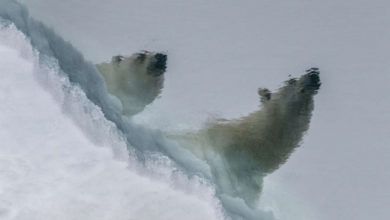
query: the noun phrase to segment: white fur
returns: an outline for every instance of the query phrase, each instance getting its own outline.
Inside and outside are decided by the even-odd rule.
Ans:
[[[149,66],[154,62],[155,62],[154,53],[144,51],[143,53],[137,53],[129,57],[118,56],[114,56],[111,62],[102,63],[97,65],[97,68],[104,78],[107,86],[108,92],[118,98],[121,102],[123,109],[123,113],[130,116],[138,113],[143,110],[145,106],[151,103],[160,93],[163,87],[164,75],[162,74],[157,75],[150,72]]]
[[[259,95],[261,96],[262,108],[242,118],[231,120],[221,119],[209,122],[205,128],[199,131],[182,135],[171,136],[210,165],[219,193],[244,199],[248,205],[253,206],[257,200],[262,188],[262,180],[265,175],[275,170],[287,160],[289,156],[300,143],[304,134],[308,128],[313,108],[313,97],[320,86],[317,68],[297,79],[291,79],[281,88],[277,92],[273,93],[266,89],[259,89]]]

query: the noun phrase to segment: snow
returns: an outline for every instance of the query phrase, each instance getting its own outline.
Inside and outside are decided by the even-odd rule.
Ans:
[[[24,220],[61,219],[68,220],[89,219],[173,219],[177,216],[187,219],[221,219],[222,215],[210,191],[201,186],[194,190],[179,190],[168,182],[142,174],[130,165],[129,159],[116,157],[112,148],[102,146],[89,139],[75,123],[57,97],[49,92],[50,88],[45,86],[42,75],[52,78],[50,82],[52,87],[56,83],[60,86],[66,86],[66,81],[49,68],[39,69],[37,64],[38,60],[24,36],[14,28],[2,28],[0,32],[0,78],[0,98],[1,102],[0,113],[0,219]],[[118,148],[126,148],[124,144],[117,140]],[[182,184],[190,184],[184,180]]]
[[[168,52],[168,69],[165,88],[161,98],[137,118],[138,122],[161,128],[178,129],[197,127],[211,114],[218,114],[230,118],[242,116],[258,107],[257,87],[277,88],[280,82],[287,79],[289,74],[296,76],[311,66],[319,66],[321,71],[322,87],[315,100],[315,109],[309,131],[301,148],[294,153],[282,168],[265,179],[264,204],[285,219],[305,219],[302,213],[314,212],[316,217],[306,219],[372,219],[385,220],[389,218],[387,207],[390,201],[389,142],[388,134],[390,121],[388,94],[390,78],[388,61],[390,49],[388,41],[390,34],[387,28],[390,17],[388,1],[382,0],[309,1],[305,0],[279,1],[190,1],[94,0],[22,0],[29,8],[33,16],[54,27],[55,31],[73,43],[89,60],[100,62],[120,53],[126,55],[145,49]],[[291,209],[299,214],[289,216]]]

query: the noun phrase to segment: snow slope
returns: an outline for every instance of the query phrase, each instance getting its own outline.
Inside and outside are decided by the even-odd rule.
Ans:
[[[182,181],[182,188],[178,182],[173,189],[173,184],[158,178],[141,174],[134,163],[129,167],[128,154],[123,139],[116,132],[106,132],[113,129],[113,125],[104,119],[101,112],[89,102],[80,90],[70,84],[64,76],[60,76],[53,66],[40,64],[37,54],[23,34],[12,25],[0,28],[0,69],[0,98],[1,102],[0,113],[0,219],[28,220],[59,219],[69,220],[84,219],[173,219],[179,216],[184,219],[222,219],[222,215],[210,189],[193,182]],[[78,117],[87,123],[98,118],[100,126],[94,128],[102,130],[103,137],[86,136],[82,130],[73,120]],[[75,111],[76,107],[93,108],[92,113],[88,115],[76,115],[84,113]]]
[[[288,78],[288,74],[298,75],[309,66],[321,67],[323,85],[316,99],[316,107],[310,129],[303,144],[280,170],[266,178],[263,200],[266,206],[282,219],[341,219],[370,219],[389,220],[387,208],[390,201],[390,174],[389,170],[390,142],[388,137],[390,120],[390,104],[387,97],[390,80],[389,68],[390,32],[387,27],[390,19],[389,2],[385,0],[344,0],[315,1],[299,0],[283,1],[255,0],[251,1],[217,0],[206,1],[156,0],[19,0],[27,5],[34,17],[53,27],[57,33],[69,40],[90,60],[97,62],[110,59],[112,55],[119,53],[128,55],[138,50],[147,49],[155,51],[167,50],[169,57],[166,85],[162,97],[136,119],[141,122],[161,128],[178,129],[197,126],[212,112],[230,118],[239,117],[257,108],[256,88],[261,87],[277,88],[279,83]],[[313,211],[317,213],[316,217],[302,217]]]

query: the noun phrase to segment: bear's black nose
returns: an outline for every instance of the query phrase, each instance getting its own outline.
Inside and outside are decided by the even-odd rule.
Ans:
[[[167,56],[166,54],[158,53],[154,56],[156,60],[156,61],[154,65],[154,68],[159,69],[157,70],[165,71],[166,68]]]
[[[312,84],[318,84],[320,81],[319,74],[310,74],[309,77]]]
[[[167,55],[166,54],[158,53],[155,55],[155,57],[157,61],[158,62],[162,63],[166,63],[167,59]]]
[[[149,74],[150,74],[157,77],[158,76],[162,75],[166,70],[167,56],[166,54],[158,53],[156,53],[153,57],[153,58],[149,66],[148,65],[148,70]]]
[[[317,68],[314,67],[307,70],[306,69],[307,74],[307,77],[308,81],[306,85],[307,88],[310,88],[315,90],[319,89],[319,88],[321,85],[319,74],[320,72],[318,68]]]

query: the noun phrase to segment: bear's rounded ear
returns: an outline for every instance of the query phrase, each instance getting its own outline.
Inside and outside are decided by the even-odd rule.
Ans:
[[[124,57],[120,55],[116,55],[118,56],[113,56],[112,58],[112,62],[115,63],[121,63],[119,62],[123,61]]]
[[[271,99],[271,93],[269,89],[263,88],[259,88],[258,91],[258,93],[261,98],[261,100],[262,102],[267,101]]]

